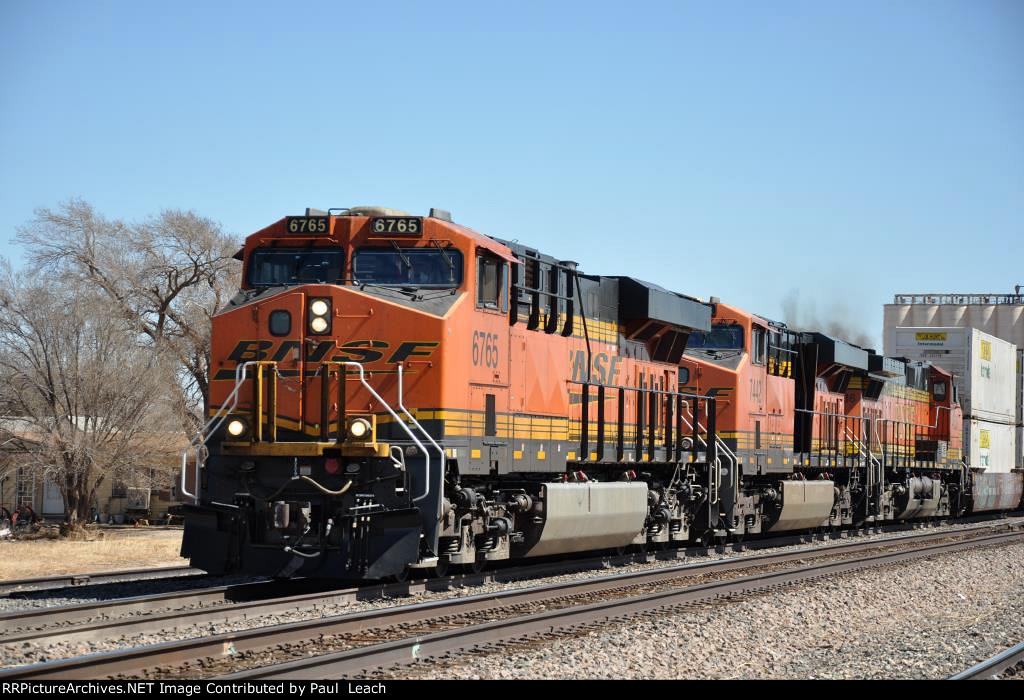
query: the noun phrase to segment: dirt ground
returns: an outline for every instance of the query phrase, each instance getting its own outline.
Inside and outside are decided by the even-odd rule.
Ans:
[[[181,529],[146,528],[99,528],[103,538],[89,541],[77,541],[60,539],[14,540],[0,540],[0,580],[30,578],[72,573],[89,573],[113,570],[187,565],[188,561],[179,557],[182,533]]]

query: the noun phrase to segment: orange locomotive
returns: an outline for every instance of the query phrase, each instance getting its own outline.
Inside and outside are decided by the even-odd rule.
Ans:
[[[972,503],[972,486],[961,459],[962,413],[955,399],[951,375],[936,366],[885,357],[819,333],[801,333],[725,304],[716,303],[711,331],[692,334],[682,365],[684,389],[716,396],[718,411],[717,427],[723,450],[738,475],[733,489],[722,492],[734,501],[723,505],[723,512],[731,513],[731,533],[735,536],[826,525],[834,527],[884,521],[961,514],[973,506],[974,511],[989,510],[984,503]]]
[[[308,575],[379,578],[417,567],[437,571],[454,564],[477,568],[492,560],[686,539],[696,514],[703,514],[702,531],[718,526],[719,512],[712,504],[718,471],[707,469],[717,450],[714,428],[692,417],[715,414],[703,397],[678,392],[678,366],[690,331],[710,328],[710,306],[632,278],[584,276],[574,264],[478,234],[434,210],[428,218],[368,207],[286,217],[246,238],[242,290],[213,320],[211,417],[195,445],[192,495],[183,464],[183,489],[198,502],[187,508],[183,555],[207,571],[239,570],[279,576]]]
[[[950,375],[935,367],[886,358],[818,333],[799,333],[715,300],[710,304],[632,278],[586,275],[573,263],[473,232],[435,209],[426,217],[366,207],[286,217],[246,238],[242,290],[213,319],[209,421],[183,462],[182,489],[196,502],[187,508],[182,554],[205,571],[371,578],[405,575],[411,568],[440,573],[453,564],[477,569],[494,560],[703,540],[1005,508],[1021,501],[1020,475],[997,475],[984,484],[965,470],[960,457],[962,422]]]

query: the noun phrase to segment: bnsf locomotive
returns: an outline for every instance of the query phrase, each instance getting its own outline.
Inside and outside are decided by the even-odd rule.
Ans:
[[[961,461],[961,417],[950,375],[935,366],[902,362],[817,333],[800,333],[716,301],[707,303],[634,278],[583,274],[575,264],[456,225],[445,211],[419,217],[385,209],[355,208],[287,217],[248,237],[242,252],[243,288],[213,319],[209,422],[182,461],[182,490],[196,502],[187,508],[182,554],[209,572],[239,571],[276,576],[399,577],[416,568],[439,574],[454,564],[477,570],[490,561],[682,542],[1010,508],[1021,499],[1021,476],[972,474]]]

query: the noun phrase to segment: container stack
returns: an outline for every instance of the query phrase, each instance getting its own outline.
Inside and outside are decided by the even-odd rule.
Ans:
[[[1005,473],[1022,466],[1021,445],[1022,399],[1022,353],[1015,345],[973,327],[901,327],[885,328],[885,355],[917,361],[927,361],[953,373],[959,400],[964,412],[964,451],[969,467],[991,473]]]

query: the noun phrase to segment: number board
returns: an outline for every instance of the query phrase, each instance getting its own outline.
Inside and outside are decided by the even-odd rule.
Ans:
[[[376,234],[393,235],[391,234],[406,235],[419,235],[422,231],[422,217],[376,217],[371,220],[371,230]]]
[[[296,234],[309,233],[313,234],[326,233],[330,230],[328,217],[313,217],[297,216],[295,217],[286,217],[286,229],[288,233]]]

